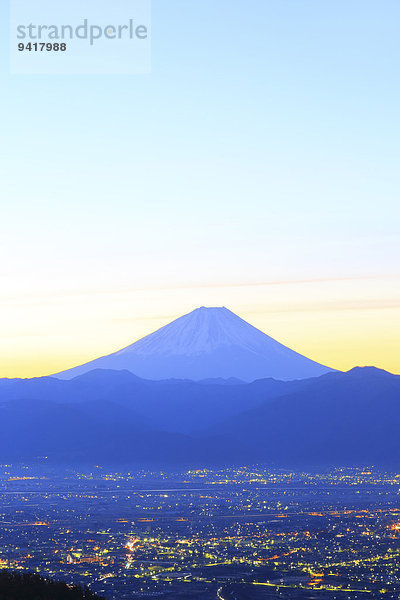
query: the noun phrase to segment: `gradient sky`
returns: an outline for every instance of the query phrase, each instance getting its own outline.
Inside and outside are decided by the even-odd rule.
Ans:
[[[8,74],[8,12],[1,4],[0,112],[1,116],[0,237],[0,377],[45,375],[119,349],[196,306],[225,306],[285,344],[315,360],[343,370],[368,363],[400,373],[400,185],[400,3],[396,0],[154,0],[152,13],[153,65],[150,76],[12,76]]]

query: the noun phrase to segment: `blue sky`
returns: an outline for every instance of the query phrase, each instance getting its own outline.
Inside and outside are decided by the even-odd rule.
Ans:
[[[399,249],[399,40],[400,4],[396,1],[342,1],[256,0],[231,2],[203,0],[152,1],[152,74],[137,76],[13,76],[8,74],[8,18],[4,5],[1,10],[1,208],[0,238],[2,291],[0,301],[3,335],[0,363],[7,374],[46,372],[46,365],[66,366],[123,345],[197,305],[224,304],[284,342],[316,359],[345,367],[366,360],[395,369],[394,354],[400,332]],[[347,343],[346,361],[339,354],[342,342]]]

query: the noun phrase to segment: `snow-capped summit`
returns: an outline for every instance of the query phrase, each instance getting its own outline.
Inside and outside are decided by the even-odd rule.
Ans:
[[[289,349],[251,325],[225,307],[206,308],[201,307],[179,318],[122,350],[58,374],[58,378],[69,379],[94,369],[102,369],[127,370],[142,378],[156,380],[173,378],[199,380],[214,378],[228,379],[232,377],[246,381],[270,377],[282,380],[302,379],[322,375],[332,370]]]

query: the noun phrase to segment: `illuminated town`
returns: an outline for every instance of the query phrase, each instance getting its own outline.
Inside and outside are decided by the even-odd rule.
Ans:
[[[148,598],[244,600],[270,598],[332,598],[355,599],[369,597],[400,598],[400,474],[379,472],[373,468],[343,469],[314,473],[297,473],[256,466],[222,470],[197,470],[171,473],[155,472],[115,472],[98,467],[87,472],[61,471],[42,466],[13,466],[1,465],[1,521],[0,564],[2,568],[32,571],[71,583],[81,583],[108,599]]]

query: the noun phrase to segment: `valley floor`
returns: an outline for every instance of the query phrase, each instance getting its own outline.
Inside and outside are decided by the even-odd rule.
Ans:
[[[310,473],[298,473],[255,466],[221,470],[196,470],[177,473],[112,471],[98,467],[91,471],[59,470],[39,465],[0,466],[0,568],[35,571],[57,579],[86,585],[109,600],[160,598],[175,600],[206,600],[329,599],[398,598],[400,593],[400,475],[365,469],[347,469]]]

